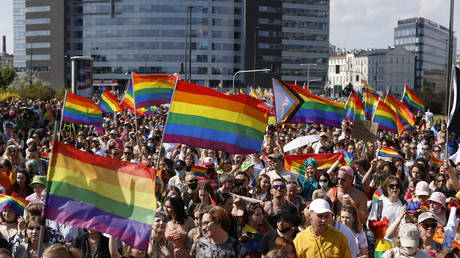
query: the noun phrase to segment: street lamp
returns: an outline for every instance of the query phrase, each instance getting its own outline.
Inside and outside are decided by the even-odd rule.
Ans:
[[[233,93],[235,90],[235,80],[237,75],[241,73],[247,73],[254,72],[252,73],[261,72],[268,72],[272,70],[268,68],[264,69],[260,69],[250,70],[245,70],[237,71],[233,76],[232,87]]]
[[[315,64],[310,64],[306,63],[304,64],[300,64],[300,66],[307,66],[307,85],[309,89],[310,87],[310,78],[309,74],[310,66],[317,66],[317,64],[313,63]]]

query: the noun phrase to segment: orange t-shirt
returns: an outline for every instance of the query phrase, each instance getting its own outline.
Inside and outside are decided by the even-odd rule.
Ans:
[[[12,181],[10,176],[13,173],[10,173],[0,172],[0,185],[1,185],[5,188],[6,192],[6,194],[11,195],[11,194],[13,190],[13,182],[15,181]],[[9,173],[10,175],[8,175]]]

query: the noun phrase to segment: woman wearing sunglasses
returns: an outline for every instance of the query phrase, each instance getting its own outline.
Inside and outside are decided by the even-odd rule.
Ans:
[[[419,230],[421,234],[421,238],[423,241],[423,249],[432,257],[436,257],[436,254],[442,250],[442,245],[434,241],[433,238],[436,233],[436,229],[438,225],[436,216],[431,212],[425,212],[420,214],[418,218],[418,224]]]

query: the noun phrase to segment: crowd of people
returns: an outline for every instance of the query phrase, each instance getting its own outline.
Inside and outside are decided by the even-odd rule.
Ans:
[[[419,112],[417,116],[417,126],[399,136],[380,131],[373,142],[351,138],[352,123],[344,121],[340,129],[321,125],[268,125],[261,151],[250,155],[231,154],[210,149],[201,149],[181,144],[164,143],[160,146],[168,111],[167,107],[159,107],[154,114],[138,117],[128,111],[104,116],[103,132],[90,126],[64,124],[56,138],[78,149],[109,158],[139,163],[158,169],[155,187],[158,209],[153,223],[148,250],[138,250],[108,235],[88,229],[82,229],[47,220],[43,245],[47,248],[44,257],[272,257],[457,257],[460,246],[460,192],[460,154],[457,159],[458,139],[454,133],[447,135],[445,121],[432,121],[432,117]],[[30,202],[21,215],[7,205],[2,209],[0,220],[0,257],[37,257],[41,213],[45,191],[48,155],[53,137],[53,125],[43,117],[51,110],[58,122],[62,101],[16,100],[0,102],[2,116],[0,151],[3,155],[0,164],[0,190],[3,194],[20,196]],[[326,171],[318,169],[318,161],[311,157],[302,164],[304,173],[285,169],[285,155],[302,154],[336,153],[345,150],[355,157],[349,164],[341,167],[338,160]],[[285,153],[282,148],[292,140],[304,135],[319,135],[321,140]],[[381,158],[377,154],[380,147],[391,147],[398,151],[402,158]],[[203,177],[192,172],[193,165],[205,167],[206,173]]]

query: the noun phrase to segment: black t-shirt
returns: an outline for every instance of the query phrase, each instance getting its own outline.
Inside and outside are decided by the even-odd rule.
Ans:
[[[276,239],[279,237],[281,237],[278,233],[276,229],[274,229],[265,233],[260,243],[259,249],[258,250],[261,254],[265,255],[271,250],[274,248]],[[297,228],[293,234],[292,238],[293,240],[298,232]]]

